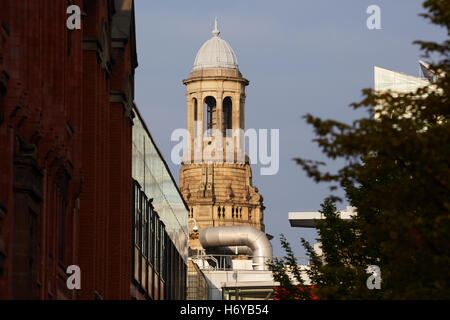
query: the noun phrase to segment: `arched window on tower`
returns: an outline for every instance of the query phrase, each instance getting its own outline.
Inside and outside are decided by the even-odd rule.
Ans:
[[[212,133],[211,129],[215,127],[216,111],[216,100],[213,96],[209,96],[205,98],[204,102],[206,111],[205,114],[207,115],[206,128],[206,135],[207,137],[211,137]]]
[[[198,120],[198,105],[197,100],[195,97],[193,100],[193,105],[194,105],[193,109],[194,131],[194,138],[196,138],[198,133],[198,129],[199,125]]]
[[[227,129],[232,129],[232,101],[230,97],[226,97],[223,101],[223,136],[226,137],[231,135],[227,133]]]

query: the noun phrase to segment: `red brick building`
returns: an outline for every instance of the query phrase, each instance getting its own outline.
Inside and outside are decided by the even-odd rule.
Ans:
[[[131,176],[134,74],[137,63],[135,39],[134,5],[132,0],[1,0],[0,5],[0,299],[130,299],[132,220],[132,180]],[[69,265],[78,265],[81,270],[81,290],[69,290],[66,285],[66,270]],[[81,29],[69,30],[66,25],[68,6],[73,4],[81,8]]]

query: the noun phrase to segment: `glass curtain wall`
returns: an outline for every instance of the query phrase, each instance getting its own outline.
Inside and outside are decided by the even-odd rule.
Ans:
[[[132,167],[133,187],[133,260],[132,297],[138,299],[184,299],[186,294],[186,279],[188,251],[188,209],[170,172],[167,165],[162,157],[137,109],[134,109],[135,115],[133,129],[133,143],[132,147],[133,157]]]

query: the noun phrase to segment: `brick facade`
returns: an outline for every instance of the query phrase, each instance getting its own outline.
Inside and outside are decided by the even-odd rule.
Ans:
[[[134,24],[134,5],[132,0],[39,0],[0,1],[0,299],[129,299],[131,274],[132,158],[133,92],[134,70],[137,66]],[[66,26],[68,4],[78,5],[82,11],[82,30],[69,30]],[[66,284],[66,267],[77,264],[81,269],[81,290],[68,290]]]

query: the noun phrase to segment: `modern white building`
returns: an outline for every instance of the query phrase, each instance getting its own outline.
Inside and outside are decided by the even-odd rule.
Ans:
[[[374,91],[383,91],[390,90],[394,92],[401,93],[415,92],[418,88],[423,87],[429,84],[431,79],[433,79],[433,75],[429,69],[426,68],[430,67],[424,61],[419,61],[424,77],[417,77],[409,75],[399,72],[390,70],[376,66],[374,68]]]
[[[294,227],[315,228],[317,221],[324,218],[322,212],[289,212],[289,221],[291,226]],[[346,209],[339,212],[340,218],[346,220],[350,220],[352,216],[356,215],[355,207],[347,206]]]
[[[289,212],[289,220],[291,227],[315,228],[317,222],[324,218],[323,214],[320,212]],[[340,218],[344,220],[350,220],[356,213],[355,207],[347,206],[345,210],[340,211],[339,214]],[[320,242],[314,244],[314,250],[318,256],[322,254],[321,246]]]

